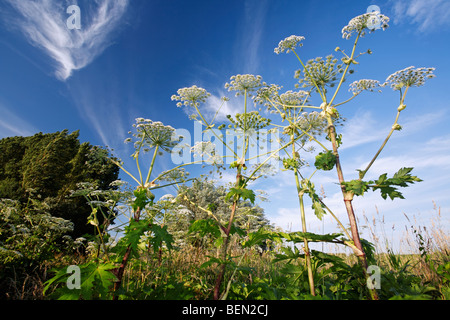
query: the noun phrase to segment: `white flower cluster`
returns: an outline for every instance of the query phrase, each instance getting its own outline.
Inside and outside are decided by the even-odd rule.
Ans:
[[[353,92],[354,95],[358,94],[365,90],[372,92],[377,88],[380,93],[382,91],[378,88],[380,88],[384,86],[383,84],[380,84],[380,82],[376,80],[366,79],[360,79],[362,80],[355,81],[352,83],[350,85],[349,91]]]
[[[259,168],[257,172],[258,174],[259,175],[265,177],[263,178],[267,178],[267,176],[273,176],[278,172],[278,168],[274,165],[270,163],[266,163],[262,164],[257,163],[252,165],[252,171],[257,170],[255,169]]]
[[[368,13],[355,17],[349,21],[348,25],[345,26],[342,30],[342,37],[348,40],[352,36],[353,32],[359,33],[362,38],[366,33],[366,29],[372,32],[376,29],[373,27],[379,23],[383,31],[389,26],[388,23],[390,19],[386,16],[377,12]],[[374,24],[375,19],[378,23]]]
[[[300,47],[304,45],[300,42],[306,39],[304,38],[306,37],[300,36],[292,35],[280,41],[278,45],[273,51],[277,54],[283,53],[285,50],[287,54],[288,53],[292,50],[294,50],[297,46],[298,45]]]
[[[266,86],[259,88],[254,98],[255,103],[258,103],[262,105],[266,105],[270,111],[271,105],[270,100],[275,101],[278,97],[278,91],[283,87],[273,84],[269,85],[271,86]]]
[[[314,112],[302,112],[295,120],[296,127],[301,129],[302,131],[306,131],[310,134],[315,135],[319,135],[323,133],[327,125],[327,122],[323,112],[312,111]]]
[[[231,77],[230,82],[225,84],[225,88],[229,91],[237,91],[236,96],[243,95],[246,93],[250,95],[254,91],[262,86],[267,85],[262,81],[262,77],[259,75],[245,74],[243,75],[239,74]]]
[[[203,158],[207,156],[206,162],[211,164],[214,165],[221,165],[223,164],[223,160],[221,156],[216,153],[216,146],[210,141],[200,141],[195,143],[195,144],[191,149],[191,151],[194,155],[194,157],[198,156]]]
[[[415,68],[413,65],[409,67],[398,71],[394,73],[387,77],[385,85],[389,84],[394,90],[399,90],[403,87],[410,87],[414,86],[418,87],[424,85],[426,79],[430,79],[436,77],[432,72],[436,69],[432,67],[430,68],[423,67],[419,68]]]
[[[210,95],[205,89],[195,86],[182,88],[177,91],[177,95],[172,95],[171,100],[176,101],[180,101],[177,103],[177,107],[188,106],[197,107],[201,102],[205,102]]]
[[[296,86],[300,86],[304,88],[312,87],[316,87],[316,92],[318,87],[322,90],[324,90],[326,86],[333,87],[337,81],[339,73],[343,73],[344,69],[342,64],[337,64],[338,60],[332,55],[328,55],[325,59],[321,57],[317,57],[313,59],[308,60],[305,66],[303,72],[303,78],[300,77],[302,71],[297,70],[294,77],[299,78],[299,82]]]
[[[178,169],[174,169],[168,170],[163,172],[159,175],[158,180],[170,182],[185,181],[189,174],[184,168],[176,168]]]
[[[182,137],[177,137],[175,133],[175,129],[170,126],[166,126],[160,121],[155,122],[149,119],[137,118],[136,120],[136,124],[133,124],[133,127],[136,128],[137,133],[133,134],[136,139],[134,146],[137,151],[144,150],[142,151],[147,152],[151,149],[157,146],[163,150],[168,151],[175,146]],[[129,138],[124,141],[127,142],[132,142],[132,138]]]
[[[304,105],[307,101],[309,94],[308,92],[303,90],[295,91],[290,90],[280,95],[280,99],[282,104],[286,106],[300,106]]]

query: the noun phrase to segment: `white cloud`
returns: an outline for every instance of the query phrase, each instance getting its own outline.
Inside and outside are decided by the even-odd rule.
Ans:
[[[69,29],[66,24],[70,15],[66,13],[67,7],[73,3],[51,0],[5,0],[16,10],[19,15],[9,18],[12,24],[18,28],[32,45],[41,49],[58,64],[55,73],[56,77],[61,80],[65,80],[71,76],[72,72],[88,65],[109,46],[112,32],[116,30],[127,8],[129,0],[101,0],[85,2],[80,7],[82,24],[80,29]]]
[[[6,107],[0,104],[0,139],[3,138],[13,136],[29,136],[34,134],[37,130],[33,126],[23,119],[15,114]]]
[[[383,139],[390,128],[385,130],[380,129],[379,125],[375,119],[370,111],[365,111],[363,112],[357,112],[357,114],[345,124],[342,134],[345,140],[343,144],[340,149],[342,150],[354,147],[371,142],[376,141]]]
[[[229,101],[223,102],[222,97],[227,96],[223,92],[219,92],[220,96],[211,95],[207,101],[202,109],[205,110],[208,121],[212,120],[215,116],[215,122],[221,122],[227,120],[226,116],[230,115],[234,116],[237,113],[242,113],[244,108],[243,105],[243,100],[241,105],[240,100],[242,100],[232,97]]]
[[[127,135],[128,129],[125,128],[124,123],[126,120],[126,114],[123,110],[117,88],[117,83],[113,81],[93,85],[81,77],[69,83],[67,87],[72,99],[82,118],[87,121],[98,135],[103,145],[106,145],[119,151],[126,147],[123,142]],[[131,124],[127,125],[131,128]]]
[[[239,36],[238,46],[236,52],[236,57],[239,66],[242,66],[245,73],[256,73],[260,65],[259,54],[260,45],[264,30],[265,18],[268,8],[269,2],[260,0],[261,1],[244,1],[244,19],[242,23],[238,28]]]
[[[450,3],[446,0],[411,0],[407,1],[403,0],[398,0],[396,1],[391,1],[394,15],[393,19],[395,23],[402,23],[409,22],[418,25],[418,31],[425,31],[437,30],[442,27],[450,26]]]

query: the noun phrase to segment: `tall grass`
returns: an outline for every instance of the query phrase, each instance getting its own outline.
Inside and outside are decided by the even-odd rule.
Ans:
[[[384,297],[428,293],[431,297],[442,299],[450,299],[450,284],[446,277],[450,278],[449,271],[441,266],[450,265],[450,236],[447,229],[448,223],[440,208],[434,204],[433,214],[428,224],[420,224],[417,217],[405,215],[408,224],[404,226],[404,233],[397,243],[393,243],[393,237],[387,231],[388,227],[380,212],[373,218],[363,217],[370,236],[368,240],[375,245],[375,263],[383,270],[382,289],[389,291],[384,293]],[[123,289],[120,293],[122,299],[211,299],[219,265],[214,263],[208,263],[211,257],[220,257],[220,250],[212,246],[208,248],[184,245],[170,251],[164,251],[161,257],[151,251],[141,253],[140,258],[132,260],[123,277]],[[273,250],[262,252],[255,248],[243,248],[233,239],[230,243],[230,254],[236,263],[227,269],[225,288],[228,293],[228,299],[249,299],[262,298],[269,299],[290,298],[286,294],[301,282],[302,277],[307,284],[306,269],[304,274],[286,275],[286,262],[273,262],[280,248],[275,246]],[[42,292],[45,281],[51,277],[51,268],[80,263],[84,258],[77,256],[58,257],[47,262],[34,271],[2,279],[1,288],[3,299],[46,299]],[[338,272],[327,273],[326,269],[331,265],[322,265],[316,269],[318,293],[322,294],[331,288],[336,291],[334,298],[348,298],[343,290],[347,290],[344,284],[351,280],[337,278],[343,274]],[[340,257],[351,267],[358,264],[354,254],[338,252],[330,245],[326,244],[324,250]],[[298,266],[304,265],[303,259],[293,263]],[[308,295],[308,287],[298,289]],[[341,283],[337,290],[333,281]],[[350,277],[350,273],[345,273],[344,277]]]

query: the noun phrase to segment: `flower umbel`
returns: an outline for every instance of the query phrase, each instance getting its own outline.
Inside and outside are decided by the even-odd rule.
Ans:
[[[314,59],[309,60],[305,66],[303,71],[304,77],[300,79],[301,69],[296,71],[295,78],[300,78],[299,83],[303,88],[314,87],[318,88],[323,91],[326,86],[333,87],[337,79],[338,74],[344,71],[343,64],[337,64],[338,60],[332,55],[328,55],[325,59],[318,57]]]
[[[208,158],[204,160],[212,165],[219,165],[223,164],[223,160],[221,156],[216,153],[216,146],[210,141],[200,141],[195,143],[195,145],[191,148],[191,152],[194,153],[194,157],[197,156],[201,157],[204,159],[205,155]]]
[[[304,105],[307,101],[309,94],[307,91],[302,90],[296,91],[292,91],[290,90],[280,95],[280,100],[284,107],[285,106],[300,106]]]
[[[296,48],[297,44],[300,47],[304,45],[300,42],[306,38],[302,36],[298,36],[292,35],[279,42],[278,47],[275,48],[274,51],[277,55],[284,52],[288,53]]]
[[[150,119],[138,118],[137,117],[136,122],[133,126],[138,131],[132,135],[136,138],[134,145],[137,153],[141,150],[147,153],[151,149],[157,147],[157,146],[161,149],[168,152],[178,143],[179,139],[175,133],[175,129],[170,126],[166,126],[161,122],[154,122]],[[125,142],[131,142],[133,138],[128,138]]]
[[[349,91],[353,92],[354,96],[366,90],[372,92],[376,89],[380,92],[382,91],[378,89],[384,86],[377,80],[365,79],[360,79],[362,80],[355,81],[352,83],[350,85]]]
[[[242,75],[238,74],[231,77],[230,79],[230,83],[226,83],[225,86],[229,91],[236,91],[236,96],[243,95],[245,94],[245,92],[249,95],[256,90],[262,86],[267,85],[262,81],[262,77],[259,75],[246,74]]]
[[[382,29],[385,30],[389,26],[388,23],[390,19],[386,16],[377,12],[373,12],[357,16],[350,20],[348,24],[342,30],[342,37],[348,40],[352,36],[353,32],[359,33],[361,37],[365,35],[367,30],[372,33],[375,30],[373,22],[373,18],[379,21]]]
[[[198,107],[201,102],[205,102],[210,95],[205,89],[199,87],[195,86],[182,88],[177,91],[177,95],[172,95],[171,100],[179,101],[177,104],[178,107],[187,106]]]
[[[409,67],[398,71],[387,77],[385,85],[389,84],[393,90],[399,90],[404,87],[410,87],[414,86],[418,87],[424,85],[426,79],[430,79],[436,77],[432,72],[436,69],[432,67],[430,68],[423,67],[419,68],[415,68],[413,65]]]

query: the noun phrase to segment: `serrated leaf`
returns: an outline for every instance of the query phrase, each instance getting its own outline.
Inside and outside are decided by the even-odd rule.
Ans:
[[[361,196],[368,190],[369,186],[369,182],[364,181],[360,180],[352,180],[350,181],[341,183],[345,186],[345,190],[348,192],[353,192],[353,194],[360,196]]]
[[[253,190],[242,188],[230,188],[230,190],[227,195],[226,194],[225,200],[229,200],[232,197],[236,195],[239,195],[242,199],[247,200],[247,199],[251,201],[252,204],[254,204],[255,198],[255,194],[253,191]]]
[[[71,275],[65,271],[67,271],[66,267],[60,269],[54,277],[46,282],[45,292],[52,284],[59,283],[63,283],[64,285],[55,291],[53,295],[55,297],[59,300],[77,300],[81,298],[86,300],[90,300],[94,298],[106,299],[109,298],[110,291],[114,282],[117,278],[111,271],[117,267],[111,263],[102,263],[90,262],[90,263],[79,265],[80,271],[80,289],[69,289],[66,284],[68,279]]]
[[[145,220],[138,220],[140,221],[131,220],[129,225],[125,227],[125,236],[120,240],[124,242],[125,242],[128,247],[128,245],[132,248],[132,253],[136,253],[139,244],[141,240],[142,234],[143,236],[145,232],[149,231],[151,227],[149,222]]]
[[[277,262],[287,260],[291,261],[299,258],[303,258],[305,254],[301,254],[298,248],[294,246],[293,248],[289,247],[281,247],[279,250],[283,253],[279,253],[275,254],[275,258],[272,262]]]
[[[271,239],[271,237],[272,233],[263,228],[259,228],[256,232],[252,232],[247,235],[247,240],[243,241],[242,245],[244,248],[247,247],[252,247],[252,246],[261,244],[264,240]]]
[[[315,158],[315,162],[314,164],[317,169],[319,169],[327,171],[332,170],[334,166],[336,163],[336,156],[330,151],[328,151],[324,153],[323,152],[319,153]]]
[[[322,206],[322,204],[318,201],[313,201],[312,206],[313,209],[315,214],[319,220],[322,220],[323,217],[326,213]]]
[[[172,245],[174,241],[174,240],[172,235],[167,231],[167,225],[166,225],[162,227],[158,225],[154,224],[149,229],[152,233],[152,237],[149,238],[149,241],[152,246],[155,253],[157,252],[162,245],[162,243],[165,243],[167,248],[170,250],[174,247]]]
[[[341,233],[323,234],[317,234],[309,232],[295,232],[287,233],[282,232],[278,233],[280,237],[282,237],[288,241],[290,241],[294,243],[302,243],[305,239],[309,242],[332,242],[336,240],[339,240],[337,239],[343,235]]]
[[[380,189],[381,195],[385,200],[388,196],[392,201],[396,198],[404,199],[402,193],[397,190],[397,187],[406,187],[411,183],[423,181],[416,176],[413,176],[409,173],[414,169],[405,167],[400,169],[399,171],[394,174],[393,178],[387,178],[387,174],[381,175],[378,180],[375,181],[375,185],[371,186],[374,191]]]
[[[81,293],[84,299],[90,300],[93,296],[93,293],[98,293],[101,297],[105,298],[112,286],[116,278],[114,274],[110,271],[116,268],[116,266],[110,263],[98,264],[94,263],[90,263],[81,267]]]
[[[148,197],[147,189],[143,188],[139,188],[133,191],[136,198],[135,199],[132,204],[133,211],[136,212],[138,208],[141,209],[143,209],[150,201],[150,199]]]
[[[219,238],[221,234],[218,224],[212,219],[200,219],[192,222],[189,228],[188,234],[189,233],[198,233],[202,237],[208,234],[210,234],[214,236],[214,238]]]

